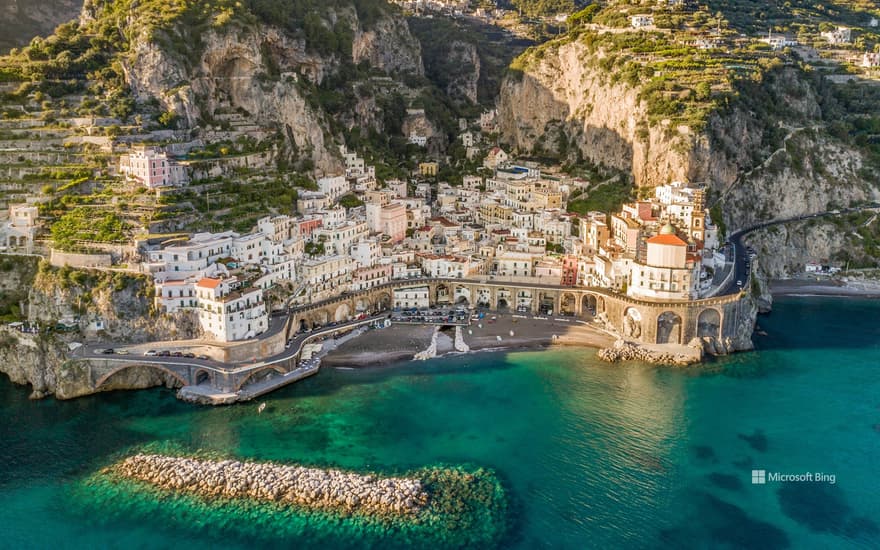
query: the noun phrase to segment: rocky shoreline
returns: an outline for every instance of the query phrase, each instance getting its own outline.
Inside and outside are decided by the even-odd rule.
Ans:
[[[428,504],[429,496],[420,480],[404,478],[381,478],[336,470],[230,460],[212,460],[151,454],[135,454],[109,467],[105,472],[123,478],[145,482],[162,489],[192,493],[208,499],[218,498],[233,499],[243,498],[315,509],[380,516],[402,516],[415,514]]]
[[[698,363],[702,361],[703,350],[702,343],[698,346],[684,348],[677,345],[678,350],[664,350],[652,349],[634,342],[618,339],[612,347],[600,349],[597,354],[598,359],[608,362],[613,362],[634,360],[661,365],[685,366]]]

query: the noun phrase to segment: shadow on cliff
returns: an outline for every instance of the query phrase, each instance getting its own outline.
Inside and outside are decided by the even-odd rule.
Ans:
[[[590,164],[613,169],[637,176],[636,172],[641,171],[635,161],[638,147],[648,152],[648,144],[641,141],[630,140],[616,128],[588,123],[583,113],[572,112],[569,104],[558,99],[555,91],[527,72],[512,66],[508,70],[501,92],[499,103],[499,127],[509,146],[513,146],[520,155],[551,164],[555,163]]]

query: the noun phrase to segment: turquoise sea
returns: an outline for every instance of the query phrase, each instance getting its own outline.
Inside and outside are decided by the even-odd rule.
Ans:
[[[81,495],[81,481],[132,446],[161,442],[246,457],[384,472],[408,471],[440,464],[492,468],[502,482],[509,501],[509,527],[500,546],[512,548],[879,548],[880,536],[880,301],[812,298],[779,299],[772,314],[758,320],[766,335],[755,336],[759,350],[722,359],[703,367],[679,370],[638,364],[610,365],[597,361],[593,350],[481,354],[362,370],[326,369],[315,377],[266,397],[267,409],[258,415],[256,403],[224,408],[198,408],[178,402],[169,389],[111,393],[67,402],[27,400],[29,390],[0,380],[0,548],[203,548],[358,547],[363,541],[343,526],[320,541],[273,526],[252,528],[233,510],[204,517],[190,510],[142,511],[112,500],[93,507]],[[835,477],[835,482],[772,482],[752,484],[752,470],[792,474],[819,473]]]

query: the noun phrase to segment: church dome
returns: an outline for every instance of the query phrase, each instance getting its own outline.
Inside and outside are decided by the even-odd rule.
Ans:
[[[662,235],[673,235],[676,233],[675,229],[672,225],[671,223],[666,223],[660,230],[659,234]]]

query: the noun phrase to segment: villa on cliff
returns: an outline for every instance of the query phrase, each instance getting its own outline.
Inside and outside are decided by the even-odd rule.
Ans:
[[[133,181],[150,189],[155,189],[160,187],[184,185],[190,181],[185,167],[172,159],[166,153],[155,148],[146,147],[121,156],[119,160],[119,173],[123,175],[129,180]]]

